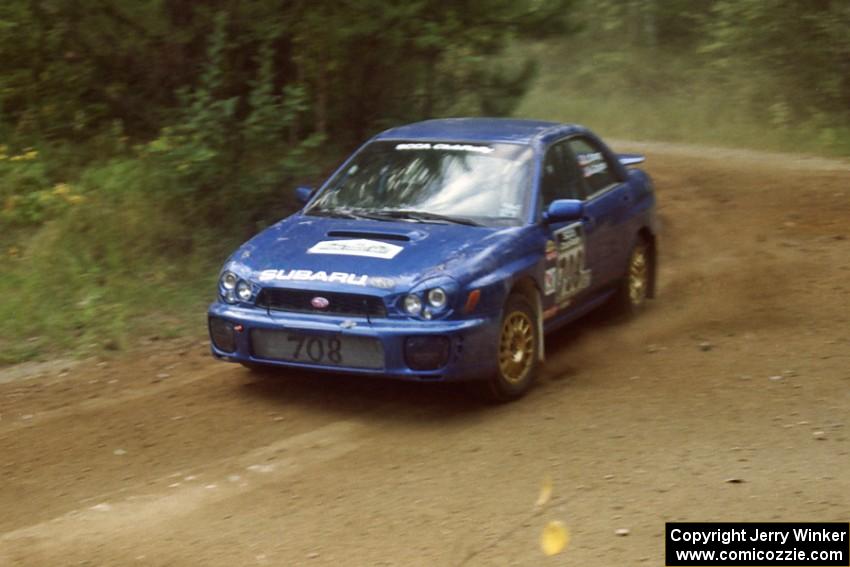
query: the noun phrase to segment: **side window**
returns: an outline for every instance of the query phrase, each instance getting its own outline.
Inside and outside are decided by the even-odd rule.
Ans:
[[[611,170],[604,154],[594,145],[582,138],[575,138],[568,142],[588,187],[589,193],[594,193],[616,182],[615,174]]]
[[[583,199],[581,188],[581,178],[576,168],[566,142],[560,142],[550,147],[547,152],[544,161],[541,186],[544,210],[553,201],[559,199]]]

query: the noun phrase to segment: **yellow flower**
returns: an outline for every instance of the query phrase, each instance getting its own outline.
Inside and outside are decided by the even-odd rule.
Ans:
[[[85,197],[81,195],[77,194],[71,194],[73,195],[69,195],[66,199],[69,203],[74,205],[79,204],[85,201]]]
[[[16,155],[9,157],[10,161],[30,161],[36,159],[39,153],[35,150],[27,147],[23,154]]]
[[[66,195],[70,193],[70,188],[67,184],[63,183],[58,183],[60,184],[56,184],[53,190],[53,194],[59,196]]]

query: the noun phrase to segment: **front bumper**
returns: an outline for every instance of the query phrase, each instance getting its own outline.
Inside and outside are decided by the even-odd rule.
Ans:
[[[217,302],[210,306],[208,316],[240,326],[241,330],[234,333],[235,340],[233,352],[222,350],[211,340],[212,355],[225,361],[356,374],[380,376],[419,381],[444,381],[486,378],[496,370],[498,323],[497,317],[485,317],[460,320],[440,320],[422,321],[406,319],[350,317],[282,312],[236,306]],[[251,331],[257,329],[294,332],[327,337],[353,336],[379,340],[383,350],[383,368],[362,368],[257,357],[251,342]],[[417,370],[410,367],[405,357],[405,342],[408,338],[445,337],[449,343],[449,353],[445,366],[432,370]]]

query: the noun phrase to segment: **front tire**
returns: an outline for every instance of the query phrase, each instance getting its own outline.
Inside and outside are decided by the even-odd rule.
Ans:
[[[496,402],[506,402],[520,398],[529,390],[538,373],[540,364],[540,340],[538,313],[525,297],[518,295],[511,295],[505,303],[497,345],[497,369],[484,385],[484,393],[489,400]]]

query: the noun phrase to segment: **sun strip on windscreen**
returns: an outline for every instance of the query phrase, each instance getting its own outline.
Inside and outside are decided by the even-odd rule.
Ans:
[[[432,150],[455,151],[461,151],[486,154],[492,153],[494,148],[487,146],[481,146],[466,144],[456,144],[438,143],[434,144],[428,143],[400,143],[395,146],[395,150]]]

